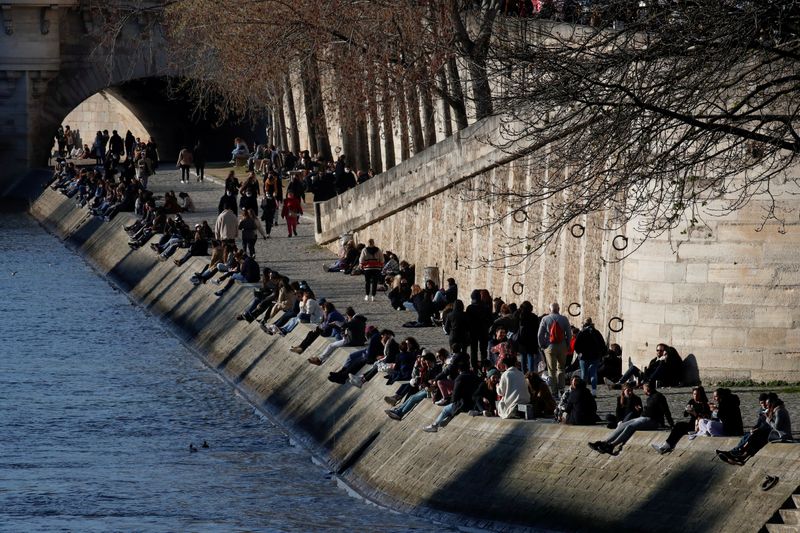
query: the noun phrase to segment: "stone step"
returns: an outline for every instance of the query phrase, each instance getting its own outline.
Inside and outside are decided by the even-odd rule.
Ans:
[[[800,510],[796,509],[780,509],[779,512],[784,524],[789,525],[795,526],[797,530],[800,530],[797,526],[800,526]]]
[[[796,525],[766,523],[766,529],[768,533],[797,533],[800,531],[800,527]]]
[[[792,497],[793,502],[795,506],[795,507],[800,508],[800,494],[793,494]]]

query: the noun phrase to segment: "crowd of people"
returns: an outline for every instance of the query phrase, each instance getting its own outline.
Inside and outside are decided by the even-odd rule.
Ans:
[[[418,285],[414,265],[378,247],[372,239],[360,244],[344,238],[336,262],[324,266],[325,271],[364,276],[364,302],[374,302],[380,291],[397,312],[413,311],[416,319],[403,323],[405,329],[441,327],[447,339],[445,348],[426,348],[411,335],[398,336],[392,329],[378,327],[351,306],[341,312],[333,302],[318,296],[306,281],[292,279],[256,261],[255,244],[258,237],[268,238],[279,213],[286,223],[288,237],[296,236],[310,170],[303,167],[305,154],[288,165],[274,148],[262,150],[242,183],[232,171],[225,182],[213,228],[205,221],[190,227],[179,213],[195,210],[189,195],[170,192],[158,199],[127,162],[145,156],[148,149],[137,145],[122,164],[99,164],[93,169],[77,169],[73,162],[59,161],[50,185],[106,221],[121,211],[133,212],[138,218],[126,227],[132,249],[148,244],[163,262],[171,257],[179,268],[192,256],[209,258],[189,279],[195,286],[209,282],[221,286],[214,294],[222,297],[236,282],[258,284],[249,303],[237,312],[236,320],[256,323],[267,335],[286,335],[302,323],[314,326],[290,351],[301,355],[320,337],[329,341],[322,351],[306,359],[311,366],[325,366],[338,348],[350,350],[342,365],[327,372],[330,383],[363,387],[380,374],[394,392],[384,397],[387,417],[398,421],[410,416],[415,406],[428,399],[442,409],[435,418],[422,425],[425,432],[438,432],[460,413],[483,417],[548,419],[568,425],[594,425],[601,422],[595,399],[599,382],[620,391],[615,412],[604,419],[612,432],[605,440],[588,443],[596,452],[616,454],[636,431],[672,429],[664,443],[653,447],[660,453],[669,453],[683,436],[742,436],[739,445],[717,455],[730,464],[743,464],[768,442],[792,440],[791,425],[787,408],[774,393],[763,396],[759,416],[750,432],[744,433],[737,395],[720,387],[709,401],[702,386],[694,388],[681,421],[675,422],[660,387],[680,386],[683,378],[683,362],[676,348],[659,342],[655,357],[641,369],[630,362],[623,373],[620,345],[608,344],[589,317],[579,327],[573,326],[554,301],[540,317],[530,302],[507,302],[483,289],[471,290],[468,305],[460,297],[456,279],[448,278],[443,288],[432,278]],[[183,149],[178,161],[183,182],[188,182],[188,167],[195,163],[190,150]]]

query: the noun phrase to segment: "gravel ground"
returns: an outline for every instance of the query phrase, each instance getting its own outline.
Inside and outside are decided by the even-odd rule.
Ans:
[[[314,236],[313,204],[307,202],[298,229],[298,237],[287,238],[285,223],[275,226],[269,239],[259,238],[256,245],[256,257],[261,266],[268,266],[295,280],[306,280],[318,297],[324,297],[333,302],[342,310],[349,305],[368,318],[368,323],[394,330],[399,340],[412,335],[424,346],[435,350],[447,344],[447,339],[441,328],[403,329],[402,324],[415,318],[411,312],[393,310],[384,294],[379,292],[375,302],[364,302],[363,277],[324,272],[321,265],[335,261],[335,254],[315,243]],[[189,192],[198,211],[185,214],[184,219],[192,224],[205,220],[213,227],[217,214],[218,201],[223,192],[224,177],[229,168],[207,170],[205,182],[181,184],[178,170],[161,170],[149,180],[150,188],[159,197],[169,190]],[[774,390],[783,398],[790,412],[800,412],[800,391],[797,387],[772,389],[764,387],[733,387],[734,392],[739,395],[745,427],[753,423],[758,405],[757,399],[760,392]],[[691,387],[661,389],[669,402],[673,417],[677,420],[681,419],[683,409],[691,395]],[[598,406],[601,416],[614,411],[614,401],[620,391],[611,391],[601,385],[598,389]],[[237,176],[241,181],[246,174],[238,168]],[[710,384],[707,388],[710,396],[714,386]],[[462,287],[462,296],[470,291]]]

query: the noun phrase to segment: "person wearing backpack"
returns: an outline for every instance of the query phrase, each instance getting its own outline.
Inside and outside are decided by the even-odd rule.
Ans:
[[[550,378],[550,387],[554,397],[559,397],[560,391],[564,388],[566,360],[569,344],[572,334],[568,319],[559,313],[561,307],[555,302],[550,305],[550,313],[541,319],[538,334],[539,347],[544,351],[548,374]]]

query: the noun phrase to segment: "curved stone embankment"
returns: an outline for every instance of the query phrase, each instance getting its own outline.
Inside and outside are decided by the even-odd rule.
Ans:
[[[51,231],[68,242],[137,301],[173,326],[176,332],[255,404],[271,413],[321,457],[352,486],[371,499],[410,512],[435,517],[452,512],[463,525],[482,526],[492,521],[558,530],[699,531],[757,531],[800,485],[800,445],[771,444],[744,467],[732,467],[717,460],[712,450],[733,445],[734,439],[683,439],[674,453],[662,457],[649,448],[651,443],[663,441],[664,432],[636,434],[620,456],[594,454],[585,444],[608,434],[604,427],[578,428],[539,422],[508,421],[460,416],[438,434],[423,433],[419,428],[433,419],[440,409],[425,401],[404,420],[396,423],[383,415],[383,396],[391,391],[377,378],[360,390],[327,382],[327,371],[341,363],[347,353],[341,349],[323,368],[309,368],[304,359],[324,347],[327,340],[319,339],[300,357],[287,350],[304,336],[308,328],[302,325],[285,338],[268,336],[233,318],[251,299],[250,288],[235,286],[222,298],[213,297],[214,286],[192,287],[187,278],[203,261],[197,258],[179,270],[170,262],[158,262],[150,249],[130,250],[122,227],[124,215],[108,224],[89,218],[64,196],[48,189],[31,207],[31,214]],[[766,473],[779,475],[782,481],[767,493],[758,488]]]

